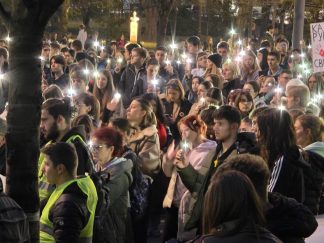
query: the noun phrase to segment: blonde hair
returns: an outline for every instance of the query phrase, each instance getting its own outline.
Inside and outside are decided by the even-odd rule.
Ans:
[[[233,79],[239,78],[240,76],[239,68],[238,67],[235,63],[230,61],[226,61],[222,66],[222,69],[224,69],[224,67],[227,67],[232,71],[233,75]]]

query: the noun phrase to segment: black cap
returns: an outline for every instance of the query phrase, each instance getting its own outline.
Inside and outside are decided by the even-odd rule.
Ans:
[[[208,59],[215,64],[217,68],[221,68],[222,66],[222,57],[218,54],[212,54],[208,56]]]

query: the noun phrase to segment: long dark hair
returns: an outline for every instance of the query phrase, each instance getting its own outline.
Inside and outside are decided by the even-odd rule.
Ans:
[[[149,102],[154,101],[156,104],[156,110],[155,115],[158,121],[162,123],[162,124],[166,124],[166,122],[164,114],[165,114],[164,107],[160,98],[156,94],[152,93],[147,93],[142,96],[142,97]]]
[[[293,122],[291,117],[289,113],[285,110],[280,110],[276,108],[269,108],[260,113],[257,118],[257,123],[260,135],[259,140],[261,147],[265,150],[262,156],[268,162],[270,170],[272,169],[276,160],[281,156],[289,149],[296,146],[296,142],[295,133]]]
[[[235,233],[243,226],[250,223],[256,225],[263,225],[265,221],[260,200],[250,179],[244,174],[238,171],[231,170],[220,173],[216,173],[213,177],[206,193],[204,201],[203,220],[203,234],[213,234],[217,236],[223,236]],[[221,225],[228,222],[235,222],[235,226],[229,231]]]

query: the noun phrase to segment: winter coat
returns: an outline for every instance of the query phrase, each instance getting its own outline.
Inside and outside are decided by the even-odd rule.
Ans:
[[[268,243],[282,243],[282,241],[280,240],[267,230],[264,228],[257,225],[255,225],[255,226],[251,224],[252,225],[246,225],[243,227],[237,232],[233,233],[228,233],[228,234],[220,236],[212,235],[207,235],[203,237],[199,240],[195,241],[195,243],[245,243],[251,242]],[[227,229],[226,223],[227,224],[232,222],[227,222],[221,226],[225,229],[224,231],[228,230],[228,232],[232,231],[231,230],[230,225]]]
[[[245,132],[247,133],[241,133],[237,135],[237,141],[228,148],[226,152],[219,156],[220,152],[222,149],[222,145],[220,142],[217,146],[215,155],[210,162],[209,170],[206,175],[202,175],[189,164],[188,166],[182,169],[177,169],[182,181],[193,197],[197,200],[195,204],[191,206],[192,208],[191,214],[189,219],[185,226],[184,230],[190,230],[194,228],[201,228],[201,222],[203,202],[205,193],[208,187],[212,176],[220,165],[229,157],[235,155],[239,153],[245,153],[253,151],[256,142],[255,139],[254,134]]]
[[[129,188],[132,183],[133,178],[131,173],[132,169],[132,162],[124,158],[117,158],[110,161],[107,167],[103,169],[103,173],[107,173],[111,176],[108,182],[109,194],[109,202],[110,204],[108,212],[107,221],[107,228],[109,243],[124,243],[126,238],[127,214],[130,207]]]
[[[145,66],[143,66],[139,69],[137,73],[136,73],[134,65],[128,64],[125,69],[121,76],[120,82],[118,84],[118,90],[121,91],[123,104],[125,109],[128,108],[131,102],[134,97],[139,96],[145,93],[147,85],[145,84],[144,80],[146,80],[146,71]]]
[[[90,213],[87,207],[87,197],[85,193],[80,189],[76,182],[68,186],[58,200],[51,209],[49,214],[49,218],[53,223],[53,235],[57,243],[58,242],[77,242],[81,231],[85,226],[89,219]],[[47,198],[41,202],[41,212],[42,212],[49,198]]]
[[[50,78],[47,82],[48,82],[48,85],[52,85],[53,84],[57,85],[61,89],[63,93],[67,93],[67,89],[69,88],[69,76],[65,73],[63,74],[58,78],[56,80],[55,77]]]
[[[287,243],[300,243],[304,242],[304,238],[309,237],[316,229],[318,225],[315,218],[313,214],[307,207],[302,204],[297,202],[295,199],[286,197],[278,193],[268,193],[268,200],[271,206],[268,210],[265,211],[266,222],[267,222],[266,228],[284,242]]]
[[[174,103],[172,102],[170,102],[165,99],[163,99],[163,101],[165,109],[165,115],[168,120],[169,117],[169,126],[174,139],[177,144],[181,139],[177,124],[179,123],[177,122],[185,116],[188,115],[192,104],[187,100],[186,99],[182,100],[181,104],[180,105],[180,109],[177,117],[174,118],[173,115],[173,107]]]
[[[293,198],[307,206],[314,214],[318,213],[319,204],[324,180],[323,176],[324,166],[322,157],[315,153],[304,151],[300,151],[297,146],[296,146],[289,149],[276,161],[271,173],[268,189],[271,192],[277,192],[289,197]]]
[[[135,152],[138,157],[139,165],[143,173],[153,178],[159,171],[161,167],[160,154],[160,145],[156,125],[151,126],[139,131],[137,131],[130,136],[128,142],[128,146]]]

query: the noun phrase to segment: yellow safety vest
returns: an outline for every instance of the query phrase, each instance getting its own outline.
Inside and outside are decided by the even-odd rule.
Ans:
[[[40,220],[40,243],[51,243],[55,242],[53,234],[53,222],[49,220],[49,215],[50,211],[62,194],[67,187],[73,183],[76,182],[78,186],[87,196],[87,208],[90,212],[90,216],[88,221],[85,227],[81,230],[78,242],[90,243],[92,242],[93,229],[95,213],[98,198],[95,186],[93,182],[89,176],[76,179],[66,182],[55,189],[51,195],[47,203],[42,212]]]
[[[45,165],[44,161],[45,157],[46,156],[42,153],[41,152],[39,158],[38,163],[38,167],[39,187],[39,196],[41,201],[50,196],[53,191],[54,191],[55,187],[54,185],[49,184],[46,177],[43,172],[43,169]],[[81,136],[79,135],[73,135],[65,142],[70,143],[72,143],[75,139],[79,138],[83,143],[83,140]],[[47,146],[53,142],[51,141],[44,146]]]

